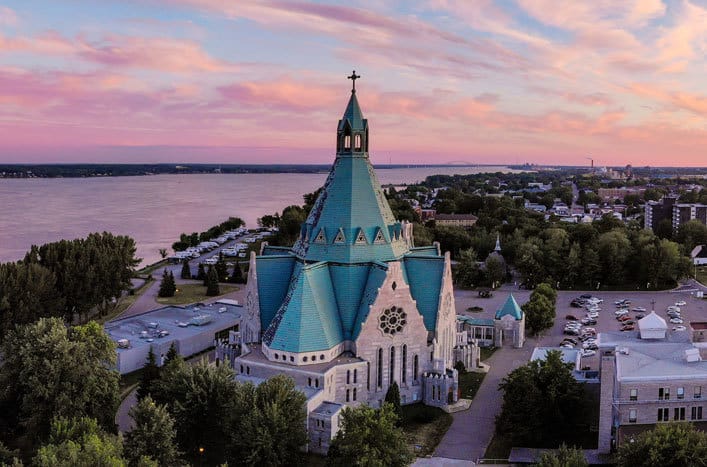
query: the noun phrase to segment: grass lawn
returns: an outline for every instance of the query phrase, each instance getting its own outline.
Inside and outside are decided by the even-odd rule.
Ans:
[[[183,305],[197,302],[212,298],[205,295],[206,287],[199,283],[195,283],[191,284],[178,284],[177,291],[173,297],[156,297],[156,301],[161,304],[168,305]],[[237,285],[225,284],[219,284],[220,291],[220,295],[222,295],[236,291],[240,289]]]
[[[402,426],[409,444],[414,454],[420,457],[431,455],[453,421],[453,416],[438,408],[426,406],[421,403],[402,406]]]
[[[486,373],[465,372],[459,374],[459,387],[462,398],[467,399],[473,399],[481,384],[486,374]]]
[[[707,267],[702,267],[697,269],[697,274],[696,279],[704,285],[707,285]]]
[[[169,260],[164,259],[150,265],[146,266],[141,269],[136,271],[136,276],[143,278],[151,274],[157,269],[167,265]]]
[[[482,362],[484,362],[498,349],[495,347],[481,347],[480,350],[480,358]]]

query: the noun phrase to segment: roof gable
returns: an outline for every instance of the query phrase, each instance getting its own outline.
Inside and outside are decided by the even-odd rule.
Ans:
[[[495,319],[501,319],[505,316],[509,316],[517,320],[521,320],[523,317],[523,313],[520,307],[511,293],[509,296],[503,306],[499,309],[497,311],[495,315]]]
[[[439,305],[439,299],[444,273],[444,257],[439,256],[410,255],[405,257],[404,262],[404,269],[412,297],[416,301],[418,310],[422,314],[426,329],[434,332],[436,324]]]

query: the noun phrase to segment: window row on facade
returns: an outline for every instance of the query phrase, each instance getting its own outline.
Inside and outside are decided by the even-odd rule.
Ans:
[[[659,387],[657,394],[657,400],[671,400],[671,387]],[[685,393],[686,395],[685,387],[677,387],[676,389],[675,396],[677,400],[685,399]],[[701,399],[702,393],[702,386],[694,386],[692,395],[693,399]],[[629,400],[634,401],[638,400],[638,388],[630,388]],[[649,396],[643,400],[656,400],[649,393]]]

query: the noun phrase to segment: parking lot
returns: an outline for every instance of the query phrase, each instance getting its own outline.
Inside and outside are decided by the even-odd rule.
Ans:
[[[617,309],[615,302],[624,299],[630,300],[629,310],[638,307],[644,307],[647,311],[639,314],[649,314],[654,305],[657,314],[666,320],[669,332],[688,332],[686,331],[672,331],[680,324],[672,324],[666,310],[680,300],[686,302],[685,306],[680,306],[684,326],[689,327],[689,321],[707,321],[707,300],[697,298],[688,292],[675,293],[666,291],[656,292],[599,292],[559,291],[556,308],[557,316],[554,326],[543,335],[538,338],[538,344],[544,346],[558,346],[564,337],[569,337],[562,333],[567,322],[566,316],[570,314],[580,319],[585,316],[585,309],[571,307],[570,303],[575,298],[585,293],[604,300],[599,306],[601,310],[596,320],[596,325],[591,325],[598,333],[619,331],[621,326],[614,313]],[[583,358],[582,365],[594,370],[598,369],[598,356]],[[636,312],[630,310],[628,316],[635,320]],[[637,335],[638,329],[637,324],[634,331],[626,331]]]
[[[568,336],[563,333],[567,315],[572,315],[579,319],[585,317],[586,309],[569,306],[572,300],[586,293],[603,300],[599,305],[600,309],[596,325],[589,325],[599,333],[620,331],[621,326],[614,313],[617,309],[615,302],[621,300],[630,300],[628,316],[636,322],[635,331],[626,331],[637,335],[638,329],[636,316],[640,314],[646,315],[655,307],[656,313],[667,321],[669,332],[688,332],[686,331],[673,331],[679,324],[670,323],[670,318],[666,312],[668,307],[680,301],[686,302],[685,306],[680,306],[683,326],[689,327],[689,321],[707,321],[707,300],[697,298],[689,292],[672,292],[668,291],[648,292],[619,292],[559,291],[556,306],[556,319],[553,327],[541,335],[530,340],[525,345],[557,347],[566,336],[578,340],[577,336]],[[493,318],[496,310],[501,307],[507,298],[509,293],[513,294],[519,304],[523,305],[529,298],[530,292],[526,290],[519,290],[514,287],[506,286],[493,292],[493,296],[489,298],[479,298],[477,291],[463,290],[455,291],[456,310],[460,314],[476,318]],[[597,371],[599,361],[598,356],[582,358],[582,366]],[[467,309],[475,306],[481,307],[483,311],[470,313]],[[640,307],[645,308],[645,312],[638,313],[630,310]],[[581,341],[576,347],[581,348]]]

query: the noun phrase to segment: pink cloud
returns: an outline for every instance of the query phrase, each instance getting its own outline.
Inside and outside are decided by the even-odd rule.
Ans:
[[[19,22],[19,18],[15,11],[5,6],[0,5],[0,25],[5,26],[16,26]]]

